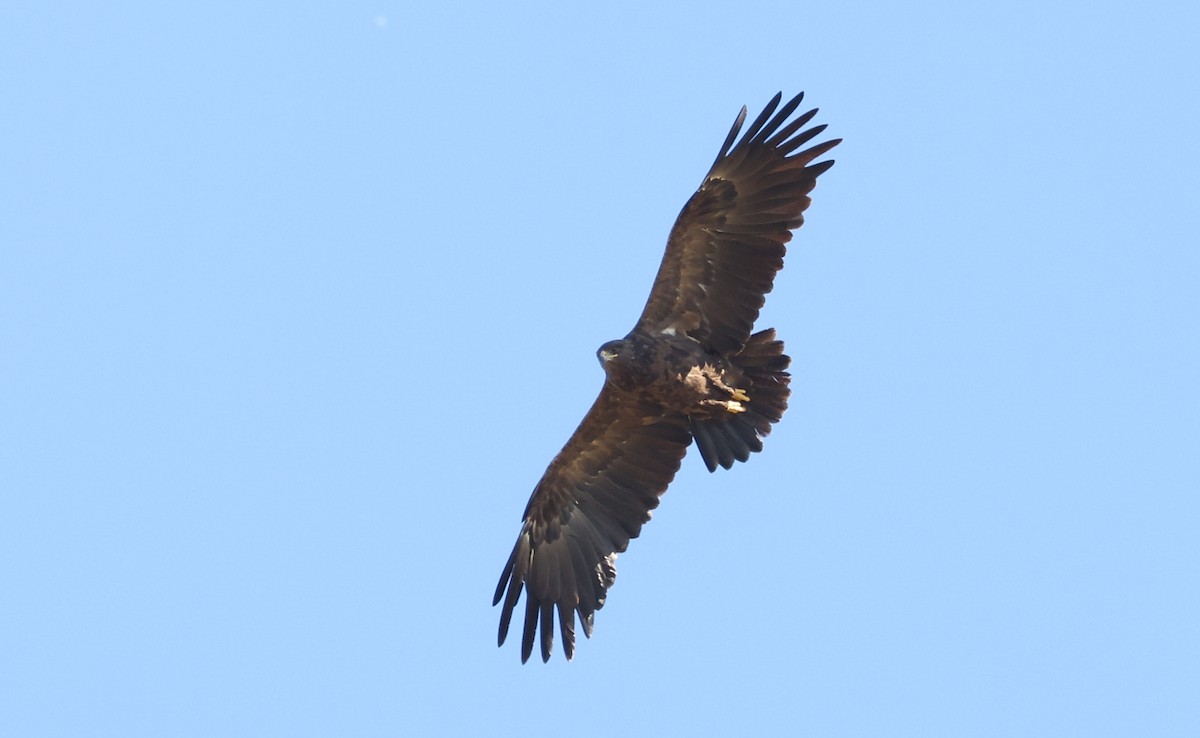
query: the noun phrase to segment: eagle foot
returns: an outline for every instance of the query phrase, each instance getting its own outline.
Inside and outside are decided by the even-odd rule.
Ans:
[[[734,388],[731,393],[731,399],[740,402],[749,402],[750,398],[745,391],[739,388]]]
[[[731,413],[741,413],[746,411],[746,407],[740,401],[732,400],[725,403],[726,410]]]

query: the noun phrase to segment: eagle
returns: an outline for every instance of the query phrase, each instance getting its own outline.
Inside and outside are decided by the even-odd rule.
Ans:
[[[520,532],[495,590],[493,605],[502,603],[497,644],[504,645],[522,590],[525,598],[521,662],[528,662],[537,638],[543,662],[552,656],[556,614],[566,659],[574,658],[576,617],[590,639],[595,617],[616,577],[615,560],[651,517],[693,440],[708,471],[729,467],[763,448],[763,439],[788,408],[790,360],[772,328],[754,332],[754,326],[795,229],[800,227],[818,176],[833,166],[833,159],[812,163],[842,141],[830,140],[799,150],[825,130],[825,124],[805,128],[818,112],[815,108],[788,121],[803,101],[802,92],[781,106],[782,94],[776,94],[735,144],[748,112],[743,106],[698,191],[687,201],[672,228],[658,273],[640,318],[625,338],[604,343],[596,353],[606,376],[601,392],[568,442],[549,465],[527,503]]]

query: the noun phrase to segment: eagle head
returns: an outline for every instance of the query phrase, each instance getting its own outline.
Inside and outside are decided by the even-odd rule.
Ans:
[[[601,365],[607,372],[611,364],[620,354],[624,348],[625,340],[613,340],[605,343],[597,350],[597,357]]]

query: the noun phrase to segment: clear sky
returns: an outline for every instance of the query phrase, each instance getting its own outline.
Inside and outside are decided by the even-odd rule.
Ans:
[[[1200,7],[1195,2],[613,3],[99,3],[7,1],[0,11],[0,733],[6,736],[789,735],[834,736],[1196,736],[1200,729]],[[758,326],[776,326],[794,359],[792,407],[759,456],[711,476],[692,453],[651,521],[618,562],[619,580],[574,659],[519,665],[519,642],[497,649],[492,593],[532,487],[601,387],[594,349],[630,329],[647,295],[671,222],[708,167],[741,105],[759,108],[776,92],[805,91],[839,146]]]

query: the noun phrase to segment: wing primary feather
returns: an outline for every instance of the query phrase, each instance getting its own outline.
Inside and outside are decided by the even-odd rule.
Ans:
[[[720,150],[712,166],[716,166],[729,151],[737,137],[737,135],[741,128],[748,112],[747,107],[743,106],[740,112],[730,130],[725,141]]]
[[[508,560],[504,566],[503,571],[494,594],[493,606],[498,604],[513,572],[513,568],[519,543],[515,546]]]
[[[521,660],[523,664],[527,662],[532,653],[534,638],[536,631],[539,609],[532,596],[527,593],[526,602],[526,611],[524,627],[522,637]]]
[[[827,160],[807,167],[809,170],[814,172],[814,176],[824,172],[833,166],[836,160]]]
[[[541,605],[540,612],[540,647],[541,657],[544,663],[549,661],[552,652],[553,642],[554,612],[554,603],[547,601]]]
[[[565,656],[568,661],[572,660],[574,652],[574,623],[575,613],[568,603],[564,602],[558,603],[558,613],[560,625],[560,632]]]
[[[842,142],[842,139],[834,139],[829,141],[824,142],[793,156],[791,160],[799,160],[806,164],[829,151]],[[806,171],[814,179],[833,164],[833,160],[826,161],[806,167]],[[816,167],[824,167],[819,169]]]
[[[793,151],[822,133],[827,128],[827,124],[821,124],[798,134],[792,139],[778,146],[779,151],[785,154],[789,154]]]
[[[779,131],[766,142],[767,146],[778,147],[810,121],[817,114],[818,109],[814,108],[801,115]]]
[[[508,594],[503,608],[502,609],[498,637],[498,645],[503,645],[506,639],[510,626],[511,620],[516,604],[520,597],[522,586],[521,580],[514,575],[509,585]]]
[[[517,566],[522,548],[526,539],[523,533],[514,548],[509,564],[505,569],[501,579],[501,588],[507,582],[507,595],[501,613],[501,618],[498,635],[498,644],[502,646],[506,639],[515,607],[521,595],[525,568]]]
[[[777,112],[770,122],[763,129],[759,135],[755,137],[754,143],[760,143],[764,141],[796,110],[803,98],[803,92],[790,100]]]
[[[581,618],[581,625],[583,628],[584,634],[586,638],[590,639],[592,635],[594,626],[594,612],[589,612],[585,617]]]
[[[739,147],[740,148],[749,142],[754,140],[768,119],[775,110],[782,98],[782,92],[775,95],[746,132]]]

